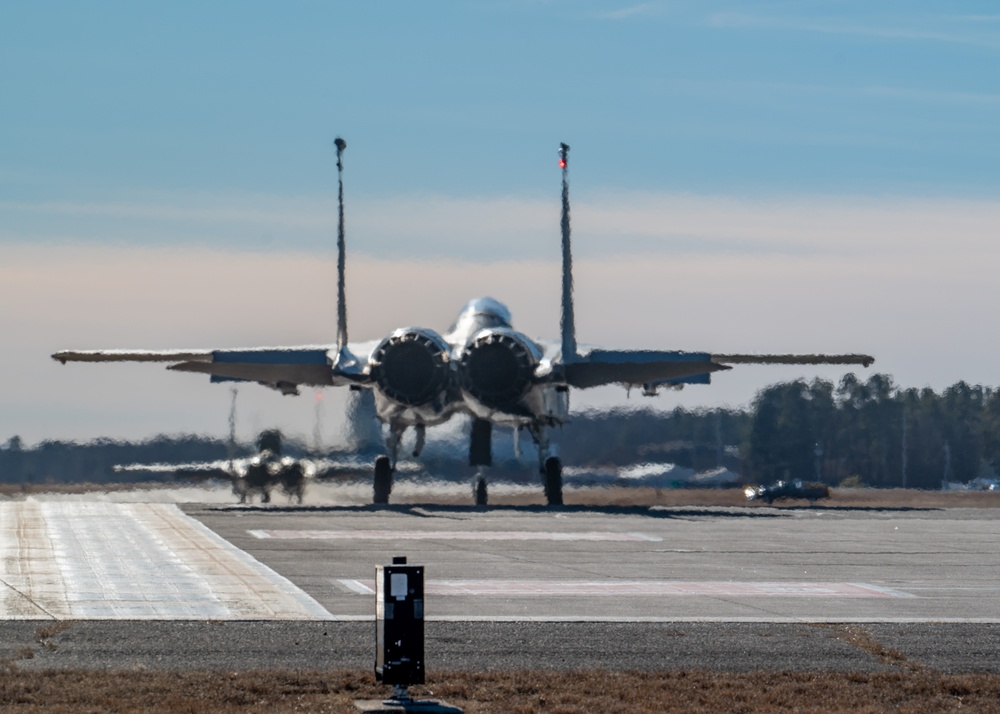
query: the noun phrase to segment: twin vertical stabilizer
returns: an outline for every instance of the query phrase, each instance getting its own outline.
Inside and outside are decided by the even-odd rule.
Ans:
[[[562,255],[561,343],[562,359],[564,363],[572,361],[578,357],[576,340],[574,311],[568,173],[568,154],[570,147],[562,142],[559,148],[559,164],[562,171],[562,212],[561,219]],[[335,142],[337,154],[338,184],[338,237],[337,241],[338,255],[338,287],[337,338],[338,352],[342,351],[348,343],[346,300],[346,280],[345,275],[346,261],[343,174],[342,154],[346,148],[346,142],[338,136]]]
[[[346,250],[345,243],[344,193],[343,188],[343,170],[342,155],[347,143],[342,138],[338,137],[334,141],[337,152],[338,184],[338,207],[339,211],[338,232],[338,310],[337,337],[338,353],[342,352],[348,343],[345,285]]]
[[[570,238],[570,220],[568,178],[568,153],[570,146],[561,142],[559,150],[559,163],[562,170],[562,215],[561,222],[562,244],[562,296],[561,337],[562,359],[565,364],[578,358],[575,332],[575,324],[573,302],[572,260]]]

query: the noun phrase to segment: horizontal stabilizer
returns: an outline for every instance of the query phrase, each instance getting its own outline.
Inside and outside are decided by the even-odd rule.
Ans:
[[[211,362],[183,362],[169,366],[168,370],[206,374],[212,376],[216,381],[229,380],[252,381],[270,385],[283,384],[317,386],[333,386],[331,367],[327,364],[273,363],[222,361]]]
[[[690,384],[695,384],[706,385],[711,383],[711,374],[707,372],[685,377],[656,380],[652,382],[644,384],[644,387],[672,386],[677,387]]]
[[[712,361],[721,364],[793,364],[816,365],[857,365],[867,367],[874,363],[874,357],[867,355],[857,354],[757,354],[713,354],[711,357]]]
[[[192,361],[208,362],[212,361],[212,351],[173,350],[163,351],[107,350],[78,351],[67,350],[54,353],[51,358],[64,364],[71,361],[76,362],[116,362],[121,361],[144,362],[171,362]]]
[[[595,349],[564,366],[567,385],[578,388],[588,388],[611,384],[636,385],[670,381],[685,381],[690,378],[730,368],[724,365],[715,363],[710,354],[666,351],[640,350],[624,351]]]
[[[61,362],[166,362],[169,370],[210,375],[213,381],[253,381],[275,388],[287,393],[295,393],[297,387],[303,385],[317,387],[365,382],[364,366],[347,347],[335,356],[335,365],[326,346],[302,346],[302,347],[245,349],[200,351],[190,350],[146,351],[124,350],[68,351],[57,352],[51,356]]]

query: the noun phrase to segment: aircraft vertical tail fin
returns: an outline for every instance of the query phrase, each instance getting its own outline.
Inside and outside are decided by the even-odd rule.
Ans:
[[[562,287],[561,336],[562,358],[565,364],[578,357],[576,343],[573,298],[572,261],[570,238],[570,221],[568,175],[568,153],[570,146],[561,142],[559,150],[559,163],[562,170],[562,216],[561,221],[562,243]]]
[[[344,208],[343,175],[343,168],[342,155],[347,143],[341,137],[337,137],[334,142],[337,150],[338,186],[338,265],[338,302],[337,335],[338,353],[346,347],[348,341],[347,324],[345,275],[346,259]]]

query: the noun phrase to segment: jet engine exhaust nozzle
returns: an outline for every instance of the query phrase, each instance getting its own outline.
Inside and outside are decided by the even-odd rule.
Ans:
[[[531,387],[537,360],[528,345],[516,335],[491,331],[476,337],[469,345],[462,356],[459,369],[462,388],[468,395],[491,409],[509,409],[515,406],[527,393]]]
[[[421,406],[433,402],[447,386],[448,374],[448,346],[440,336],[429,330],[410,328],[397,331],[382,341],[371,356],[372,376],[379,390],[389,399],[406,406]]]

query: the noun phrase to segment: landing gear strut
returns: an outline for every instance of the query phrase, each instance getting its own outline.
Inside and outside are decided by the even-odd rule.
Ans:
[[[547,505],[552,506],[563,506],[562,479],[562,469],[560,459],[556,456],[550,456],[550,443],[545,425],[537,422],[530,426],[531,435],[538,449],[539,463],[539,469],[543,484]]]
[[[486,506],[488,502],[488,491],[486,478],[482,475],[478,475],[474,487],[474,497],[476,506]]]
[[[375,462],[373,489],[373,503],[378,504],[388,504],[393,482],[393,470],[391,462],[388,456],[378,456]]]
[[[399,450],[406,427],[398,422],[394,421],[389,423],[389,430],[385,440],[390,455],[381,455],[376,458],[374,468],[373,493],[373,504],[388,504],[393,484],[393,476],[397,462]],[[424,433],[422,426],[417,432],[417,450],[422,449]]]
[[[473,493],[476,506],[487,506],[488,493],[485,469],[492,466],[492,423],[483,419],[475,419],[472,423],[470,438],[469,457],[469,466],[478,468],[473,489]]]
[[[543,475],[546,500],[548,506],[559,506],[563,504],[561,463],[559,458],[554,456],[546,459],[544,466],[544,471]]]

